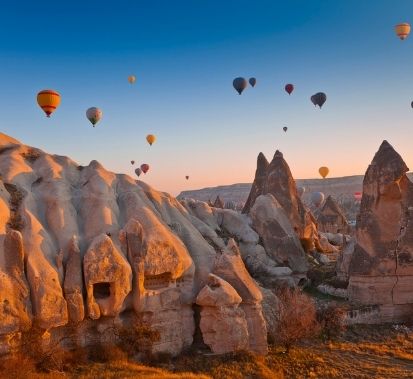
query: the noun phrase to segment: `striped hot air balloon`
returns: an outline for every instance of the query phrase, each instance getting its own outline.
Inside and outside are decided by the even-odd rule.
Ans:
[[[396,35],[402,40],[406,39],[410,33],[411,28],[409,23],[401,23],[397,25],[396,24],[395,29]]]
[[[45,113],[47,117],[51,117],[49,116],[56,110],[60,103],[61,99],[60,94],[54,90],[48,89],[47,90],[43,90],[38,93],[37,96],[37,102],[39,106],[40,106]]]

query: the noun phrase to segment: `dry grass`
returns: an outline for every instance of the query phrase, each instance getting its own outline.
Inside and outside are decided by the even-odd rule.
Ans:
[[[148,366],[128,360],[125,355],[110,354],[113,361],[103,363],[82,361],[80,351],[77,358],[69,360],[70,365],[65,367],[64,372],[52,371],[48,373],[39,373],[34,367],[32,362],[23,357],[7,362],[0,367],[0,378],[32,378],[36,379],[73,378],[91,378],[192,379],[210,378],[231,379],[324,378],[378,378],[395,379],[412,378],[413,368],[413,331],[397,330],[389,326],[359,326],[348,329],[342,337],[325,343],[318,339],[307,341],[291,348],[289,353],[285,354],[283,347],[271,346],[268,356],[262,357],[247,353],[230,354],[222,356],[207,355],[199,353],[185,354],[177,358],[171,358]]]

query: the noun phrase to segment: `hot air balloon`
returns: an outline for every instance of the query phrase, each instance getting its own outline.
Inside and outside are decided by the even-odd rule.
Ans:
[[[253,87],[255,87],[256,83],[256,79],[257,78],[253,77],[249,79],[249,84]]]
[[[134,84],[136,80],[136,77],[134,75],[130,75],[128,78],[128,82],[131,84]]]
[[[102,112],[99,108],[95,107],[92,107],[86,110],[86,116],[91,123],[92,123],[93,127],[99,122],[102,117],[103,113]]]
[[[186,180],[190,179],[189,178],[188,174],[186,177],[185,175]]]
[[[246,87],[247,88],[248,83],[246,79],[242,77],[238,77],[233,80],[233,86],[240,96]]]
[[[319,92],[311,96],[311,102],[316,106],[318,105],[320,108],[321,109],[327,98],[326,94],[322,92]]]
[[[133,166],[135,163],[135,162],[136,161],[132,160],[130,161]]]
[[[319,172],[323,179],[326,178],[329,172],[329,168],[324,166],[323,166],[319,168]]]
[[[311,196],[311,201],[316,207],[320,207],[324,200],[324,194],[321,192],[313,192]]]
[[[140,176],[142,172],[141,168],[136,168],[135,170],[135,174],[139,177]]]
[[[156,140],[156,136],[152,134],[150,134],[146,136],[146,139],[148,143],[152,146],[152,145]]]
[[[60,94],[54,90],[48,89],[49,90],[44,90],[40,91],[37,95],[37,100],[38,104],[42,109],[45,113],[47,117],[51,117],[49,116],[56,110],[60,103],[61,99]]]
[[[411,103],[411,107],[413,108],[413,100]]]
[[[357,201],[361,201],[362,197],[362,192],[354,192],[354,199]]]
[[[292,92],[293,92],[294,88],[293,84],[286,84],[285,86],[285,90],[290,96]]]
[[[411,28],[409,23],[400,23],[395,26],[395,31],[398,37],[402,40],[406,39],[410,33]]]
[[[149,171],[149,167],[150,168],[148,164],[142,164],[140,167],[143,173],[145,174]]]
[[[288,128],[287,127],[283,127],[283,131],[286,132],[287,132]]]
[[[297,192],[299,196],[299,197],[303,197],[302,196],[305,192],[305,187],[304,187],[300,186],[302,187],[297,187]]]

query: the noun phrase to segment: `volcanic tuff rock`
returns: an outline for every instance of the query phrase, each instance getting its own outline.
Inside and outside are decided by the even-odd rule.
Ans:
[[[332,196],[328,196],[323,205],[321,210],[317,215],[318,230],[322,232],[337,234],[337,233],[350,234],[351,230],[343,211],[337,203]]]
[[[302,242],[307,251],[318,250],[323,251],[318,240],[318,232],[316,222],[312,214],[303,204],[297,193],[297,188],[289,167],[281,152],[277,150],[274,155],[273,160],[269,164],[262,153],[259,154],[257,161],[257,167],[256,174],[252,188],[243,212],[249,214],[257,198],[261,195],[272,194],[284,210],[294,230]]]
[[[261,305],[262,298],[260,290],[246,269],[233,236],[244,246],[258,246],[259,236],[250,226],[251,221],[247,216],[228,209],[211,208],[205,203],[190,201],[180,202],[167,194],[156,191],[141,181],[136,181],[126,175],[107,172],[99,162],[93,161],[87,166],[80,166],[67,157],[49,154],[23,144],[0,133],[0,318],[0,352],[8,352],[18,341],[19,332],[28,330],[32,327],[43,332],[42,344],[54,344],[64,336],[73,347],[115,341],[117,335],[100,332],[110,328],[113,323],[129,328],[137,314],[148,327],[159,332],[160,339],[150,346],[153,352],[167,352],[174,355],[191,345],[196,327],[192,308],[198,298],[208,309],[201,320],[205,341],[216,352],[245,348],[261,353],[267,352],[266,328]],[[226,280],[225,293],[235,293],[236,302],[224,301],[226,309],[219,309],[203,302],[204,286],[210,286],[212,272],[219,284]],[[217,317],[224,322],[219,329],[231,343],[225,346],[212,340],[208,324],[208,317]],[[75,335],[66,335],[70,330],[76,330]],[[227,328],[225,323],[234,324]]]
[[[349,296],[352,301],[358,303],[379,305],[381,310],[381,321],[399,321],[413,316],[413,185],[406,175],[408,168],[400,156],[387,141],[384,141],[375,155],[372,162],[368,168],[363,183],[363,195],[360,212],[357,219],[356,234],[356,242],[349,266]]]

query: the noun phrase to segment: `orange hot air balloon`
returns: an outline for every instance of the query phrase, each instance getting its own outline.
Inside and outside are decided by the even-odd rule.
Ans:
[[[156,140],[156,136],[152,134],[150,134],[146,136],[146,139],[148,143],[152,146],[152,145]]]
[[[37,102],[38,104],[42,109],[45,113],[47,117],[51,117],[49,116],[56,110],[60,103],[61,99],[60,94],[57,92],[53,90],[47,89],[48,90],[43,90],[38,93],[37,96]]]
[[[323,166],[319,168],[319,172],[323,179],[326,178],[329,172],[329,171],[328,167]]]
[[[401,23],[395,26],[395,31],[398,37],[402,40],[406,39],[410,33],[411,28],[409,23]]]

